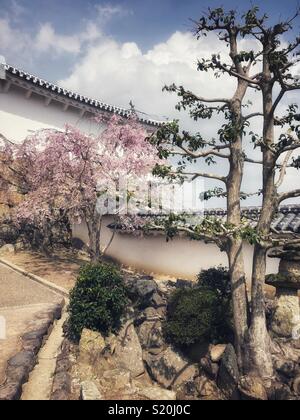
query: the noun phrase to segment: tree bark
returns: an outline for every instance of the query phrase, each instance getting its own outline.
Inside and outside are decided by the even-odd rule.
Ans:
[[[236,226],[239,226],[241,222],[241,208],[240,195],[244,169],[242,126],[242,102],[248,87],[248,83],[240,80],[235,94],[231,102],[230,106],[233,117],[233,123],[236,127],[236,137],[232,140],[230,148],[230,169],[227,181],[227,222]],[[244,362],[244,351],[246,335],[248,330],[248,304],[244,263],[243,248],[243,241],[239,238],[228,238],[227,250],[229,262],[231,282],[235,333],[235,347],[238,359],[240,369],[243,370]]]
[[[87,223],[89,238],[89,252],[92,264],[93,263],[97,263],[99,262],[101,258],[100,241],[101,235],[101,231],[102,217],[95,211],[94,216],[93,214],[92,220],[88,221]]]
[[[270,350],[271,344],[271,340],[267,329],[266,320],[265,301],[264,290],[266,270],[266,250],[259,245],[255,246],[253,264],[252,289],[252,296],[251,325],[249,333],[249,347],[247,371],[256,374],[263,378],[268,378],[273,376],[273,365]]]
[[[252,282],[251,319],[251,324],[249,336],[249,360],[251,364],[250,369],[262,377],[271,377],[274,373],[270,348],[270,337],[268,333],[266,322],[265,299],[264,291],[266,271],[266,266],[267,248],[260,243],[255,246],[254,252]],[[263,69],[264,77],[262,87],[264,123],[263,134],[263,144],[262,148],[263,156],[263,200],[261,212],[257,228],[258,233],[262,236],[269,235],[272,221],[276,211],[277,193],[275,182],[275,178],[276,158],[271,149],[274,144],[274,128],[273,97],[273,85],[268,58],[269,54],[272,49],[271,42],[265,44],[264,50]]]

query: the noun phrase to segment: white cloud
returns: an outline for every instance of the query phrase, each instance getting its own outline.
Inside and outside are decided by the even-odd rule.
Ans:
[[[173,112],[174,98],[162,92],[162,88],[165,84],[178,83],[183,84],[199,93],[217,95],[221,89],[229,94],[235,82],[228,79],[225,85],[223,80],[217,80],[212,84],[210,75],[197,72],[196,67],[197,58],[201,55],[209,56],[216,42],[215,37],[209,37],[203,41],[198,41],[189,33],[176,32],[164,43],[159,44],[143,54],[136,43],[127,43],[121,44],[109,38],[102,38],[100,42],[89,47],[84,55],[79,61],[68,78],[59,82],[65,86],[82,92],[90,96],[97,96],[102,100],[124,106],[128,105],[130,98],[134,101],[137,107],[154,114],[169,115],[177,115]]]
[[[195,123],[185,114],[180,114],[174,110],[177,96],[162,92],[162,87],[166,84],[174,83],[183,85],[197,94],[210,97],[231,97],[236,85],[236,81],[226,76],[216,80],[211,73],[196,72],[197,61],[200,57],[209,58],[212,52],[222,54],[225,58],[228,53],[226,46],[219,42],[216,36],[212,35],[198,40],[189,32],[175,32],[165,41],[153,46],[150,50],[143,52],[135,42],[119,43],[103,34],[104,21],[128,12],[119,6],[107,5],[98,7],[99,20],[85,22],[81,30],[69,35],[59,33],[51,23],[43,23],[35,35],[30,35],[17,29],[8,18],[0,18],[0,54],[6,55],[7,50],[10,56],[23,57],[24,62],[29,58],[34,61],[43,58],[45,53],[51,53],[51,58],[64,60],[66,56],[76,59],[76,64],[68,76],[57,82],[62,86],[112,104],[127,107],[131,99],[138,110],[144,111],[154,118],[180,118],[185,128],[200,131],[208,138],[215,137],[222,122],[220,117]],[[247,164],[244,189],[252,192],[258,187],[261,177],[261,167]],[[261,106],[261,96],[251,89],[247,97],[253,101],[252,109],[259,110]],[[287,179],[289,185],[298,185],[298,179],[289,173]],[[261,123],[258,119],[252,121],[254,131],[261,132]],[[224,165],[219,164],[212,170],[222,173],[226,172]],[[247,41],[242,41],[241,50],[247,50],[251,44]],[[292,101],[300,103],[296,93]],[[279,111],[286,110],[286,104],[282,104]],[[63,61],[59,61],[59,65],[63,66]],[[210,204],[219,205],[217,201]],[[252,148],[248,144],[247,151]]]
[[[186,114],[180,114],[173,109],[176,102],[176,96],[161,92],[165,84],[177,83],[182,85],[203,96],[212,97],[232,97],[236,84],[236,80],[225,76],[216,80],[211,73],[196,72],[196,64],[199,57],[210,57],[212,52],[218,52],[225,56],[228,52],[225,45],[220,44],[216,37],[212,35],[197,41],[191,33],[176,32],[165,42],[156,45],[144,54],[136,43],[118,43],[111,39],[103,37],[100,42],[90,46],[78,62],[68,77],[58,83],[71,89],[112,104],[127,107],[131,99],[138,110],[145,111],[154,117],[161,118],[166,115],[170,118],[180,118],[186,129],[198,130],[208,138],[215,137],[223,121],[219,118],[193,123]],[[261,186],[261,166],[247,164],[243,189],[248,192],[256,192]],[[261,95],[250,90],[246,98],[254,103],[245,113],[261,109]],[[298,178],[295,172],[289,172],[284,189],[298,185]],[[254,157],[259,158],[259,151],[253,152],[252,147],[246,138],[244,147]],[[252,120],[253,130],[260,133],[262,129],[261,120]],[[226,173],[226,165],[220,162],[212,170],[221,173]],[[254,47],[252,43],[243,41],[242,50]],[[243,204],[258,204],[260,199],[253,198]],[[208,205],[216,206],[221,205],[221,201],[213,200]],[[282,104],[282,111],[286,110],[286,104]],[[215,183],[206,182],[206,186],[211,186]]]
[[[9,51],[11,55],[17,54],[27,48],[30,43],[31,39],[29,35],[13,27],[8,19],[4,18],[0,18],[0,39],[1,41],[0,46],[1,50],[0,51],[4,56],[6,52]]]
[[[115,17],[126,16],[133,13],[131,12],[133,11],[124,8],[123,6],[119,5],[113,5],[108,3],[103,5],[98,5],[96,6],[96,10],[98,14],[98,19],[105,22]]]
[[[0,40],[1,38],[0,50],[1,54],[6,55],[19,57],[20,55],[28,58],[33,59],[42,54],[52,52],[56,56],[63,54],[69,54],[75,56],[81,53],[84,47],[91,44],[96,41],[101,39],[102,33],[98,26],[94,22],[88,21],[85,25],[82,30],[75,34],[67,35],[58,33],[55,29],[52,24],[48,22],[41,25],[35,36],[28,33],[17,29],[8,18],[0,18]]]
[[[34,41],[34,47],[37,51],[42,52],[47,52],[51,50],[58,54],[63,53],[68,53],[76,55],[80,53],[84,44],[88,42],[92,42],[101,37],[101,33],[98,29],[95,24],[89,22],[84,30],[74,35],[64,35],[58,34],[50,23],[46,23],[42,25]]]

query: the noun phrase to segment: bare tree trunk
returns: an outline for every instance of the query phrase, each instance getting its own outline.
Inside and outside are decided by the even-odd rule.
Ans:
[[[249,359],[251,362],[251,369],[262,377],[271,377],[274,373],[270,348],[270,337],[267,330],[266,319],[264,287],[265,286],[266,266],[267,249],[261,244],[256,244],[254,252],[252,281],[251,320],[251,324],[249,338]],[[263,236],[270,234],[271,224],[276,210],[277,194],[275,183],[275,175],[276,159],[272,150],[274,143],[273,86],[271,79],[271,73],[268,58],[269,53],[272,49],[272,45],[266,45],[264,53],[264,62],[263,66],[264,74],[264,83],[262,87],[263,99],[263,110],[264,118],[263,141],[264,143],[262,147],[263,155],[263,202],[259,222],[257,228],[258,233]]]
[[[252,285],[252,301],[251,324],[249,335],[249,350],[247,370],[264,378],[271,377],[273,374],[273,365],[270,350],[271,341],[267,330],[265,304],[264,289],[266,270],[266,250],[259,245],[256,245],[254,253]]]
[[[233,240],[229,246],[228,254],[229,260],[232,293],[233,311],[235,331],[235,347],[238,359],[240,369],[243,370],[244,364],[244,355],[245,341],[248,330],[248,306],[246,286],[244,265],[243,248],[243,244],[241,240]]]
[[[90,257],[92,262],[95,263],[99,262],[101,257],[100,243],[102,218],[96,211],[91,221],[88,221],[87,223],[89,238],[89,249]]]
[[[231,280],[233,308],[235,332],[235,346],[238,358],[240,369],[243,370],[244,360],[244,352],[245,340],[248,329],[248,305],[246,284],[243,251],[243,241],[239,238],[229,238],[227,248],[229,263]],[[244,165],[242,142],[242,101],[245,95],[248,86],[247,82],[239,81],[238,87],[230,105],[233,116],[233,122],[236,126],[236,138],[232,140],[230,148],[230,169],[227,181],[227,219],[228,223],[239,226],[241,222],[241,211],[240,196]]]

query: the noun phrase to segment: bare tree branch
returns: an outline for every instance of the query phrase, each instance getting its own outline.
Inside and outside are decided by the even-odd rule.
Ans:
[[[282,193],[278,198],[278,202],[279,204],[284,201],[288,199],[295,198],[296,198],[300,197],[300,189],[295,189],[297,190],[290,191],[286,193]]]
[[[259,117],[263,117],[264,115],[263,113],[259,112],[254,112],[256,113],[252,113],[244,117],[245,122],[246,121],[252,118]]]
[[[199,153],[195,153],[189,150],[183,146],[177,146],[184,152],[180,152],[175,150],[171,151],[171,154],[176,155],[186,156],[187,155],[190,157],[194,158],[192,159],[204,158],[209,156],[212,155],[220,158],[229,159],[230,156],[222,153],[217,150],[219,148],[213,149],[212,149]]]
[[[206,178],[213,179],[226,183],[227,181],[227,177],[211,173],[201,172],[191,172],[193,173],[187,172],[169,172],[169,175],[174,176],[182,176],[191,177],[193,181],[194,180],[200,177]]]

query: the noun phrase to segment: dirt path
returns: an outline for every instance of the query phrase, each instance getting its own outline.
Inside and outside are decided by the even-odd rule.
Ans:
[[[69,290],[74,287],[78,272],[80,268],[86,261],[86,259],[77,257],[75,253],[65,250],[59,251],[51,257],[46,257],[40,253],[29,251],[24,251],[16,253],[8,254],[3,255],[3,258],[9,262],[31,273],[41,277],[67,290]]]
[[[52,305],[61,301],[61,297],[44,287],[24,276],[5,266],[0,263],[0,318],[4,320],[6,325],[5,338],[0,340],[0,385],[6,380],[5,372],[7,360],[20,351],[21,343],[20,337],[27,332],[32,329],[32,324],[39,316],[42,312],[47,312]]]
[[[21,400],[43,400],[50,400],[53,378],[56,366],[56,361],[63,339],[63,325],[67,316],[66,311],[60,320],[56,322],[52,331],[48,339],[38,355],[38,363],[30,375],[28,383],[23,386],[23,392]]]

